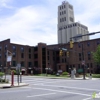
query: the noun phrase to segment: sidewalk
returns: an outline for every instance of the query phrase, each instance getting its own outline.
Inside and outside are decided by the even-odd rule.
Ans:
[[[11,86],[11,83],[3,83],[1,84],[0,85],[0,89],[7,88],[12,88],[17,87],[28,86],[30,84],[24,83],[19,83],[19,86],[18,83],[14,83],[14,86]]]

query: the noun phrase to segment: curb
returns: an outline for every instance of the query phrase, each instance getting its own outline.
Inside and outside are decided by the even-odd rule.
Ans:
[[[0,89],[12,88],[21,87],[30,85],[28,84],[23,84],[25,85],[21,85],[9,86],[4,86],[0,87]]]

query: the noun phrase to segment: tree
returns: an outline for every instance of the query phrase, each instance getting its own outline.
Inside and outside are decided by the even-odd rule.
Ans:
[[[98,45],[96,52],[91,53],[93,54],[93,58],[96,64],[100,65],[100,45]]]

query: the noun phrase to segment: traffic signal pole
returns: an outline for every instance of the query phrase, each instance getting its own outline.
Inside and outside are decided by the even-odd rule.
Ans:
[[[85,79],[85,68],[84,64],[82,64],[83,72],[83,79]],[[83,42],[82,44],[82,61],[84,61],[84,57],[83,48]]]
[[[70,48],[73,48],[73,44],[72,39],[76,39],[81,38],[84,36],[94,35],[98,33],[100,33],[100,31],[96,32],[94,32],[87,34],[82,35],[80,34],[77,36],[71,37],[70,40]],[[85,66],[86,65],[82,64],[83,70],[83,79],[85,79]],[[82,46],[82,59],[84,62],[84,57],[83,48],[83,42],[81,46]]]

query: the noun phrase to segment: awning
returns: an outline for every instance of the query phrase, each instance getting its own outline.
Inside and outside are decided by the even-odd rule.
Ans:
[[[21,71],[25,71],[25,69],[21,69]]]

